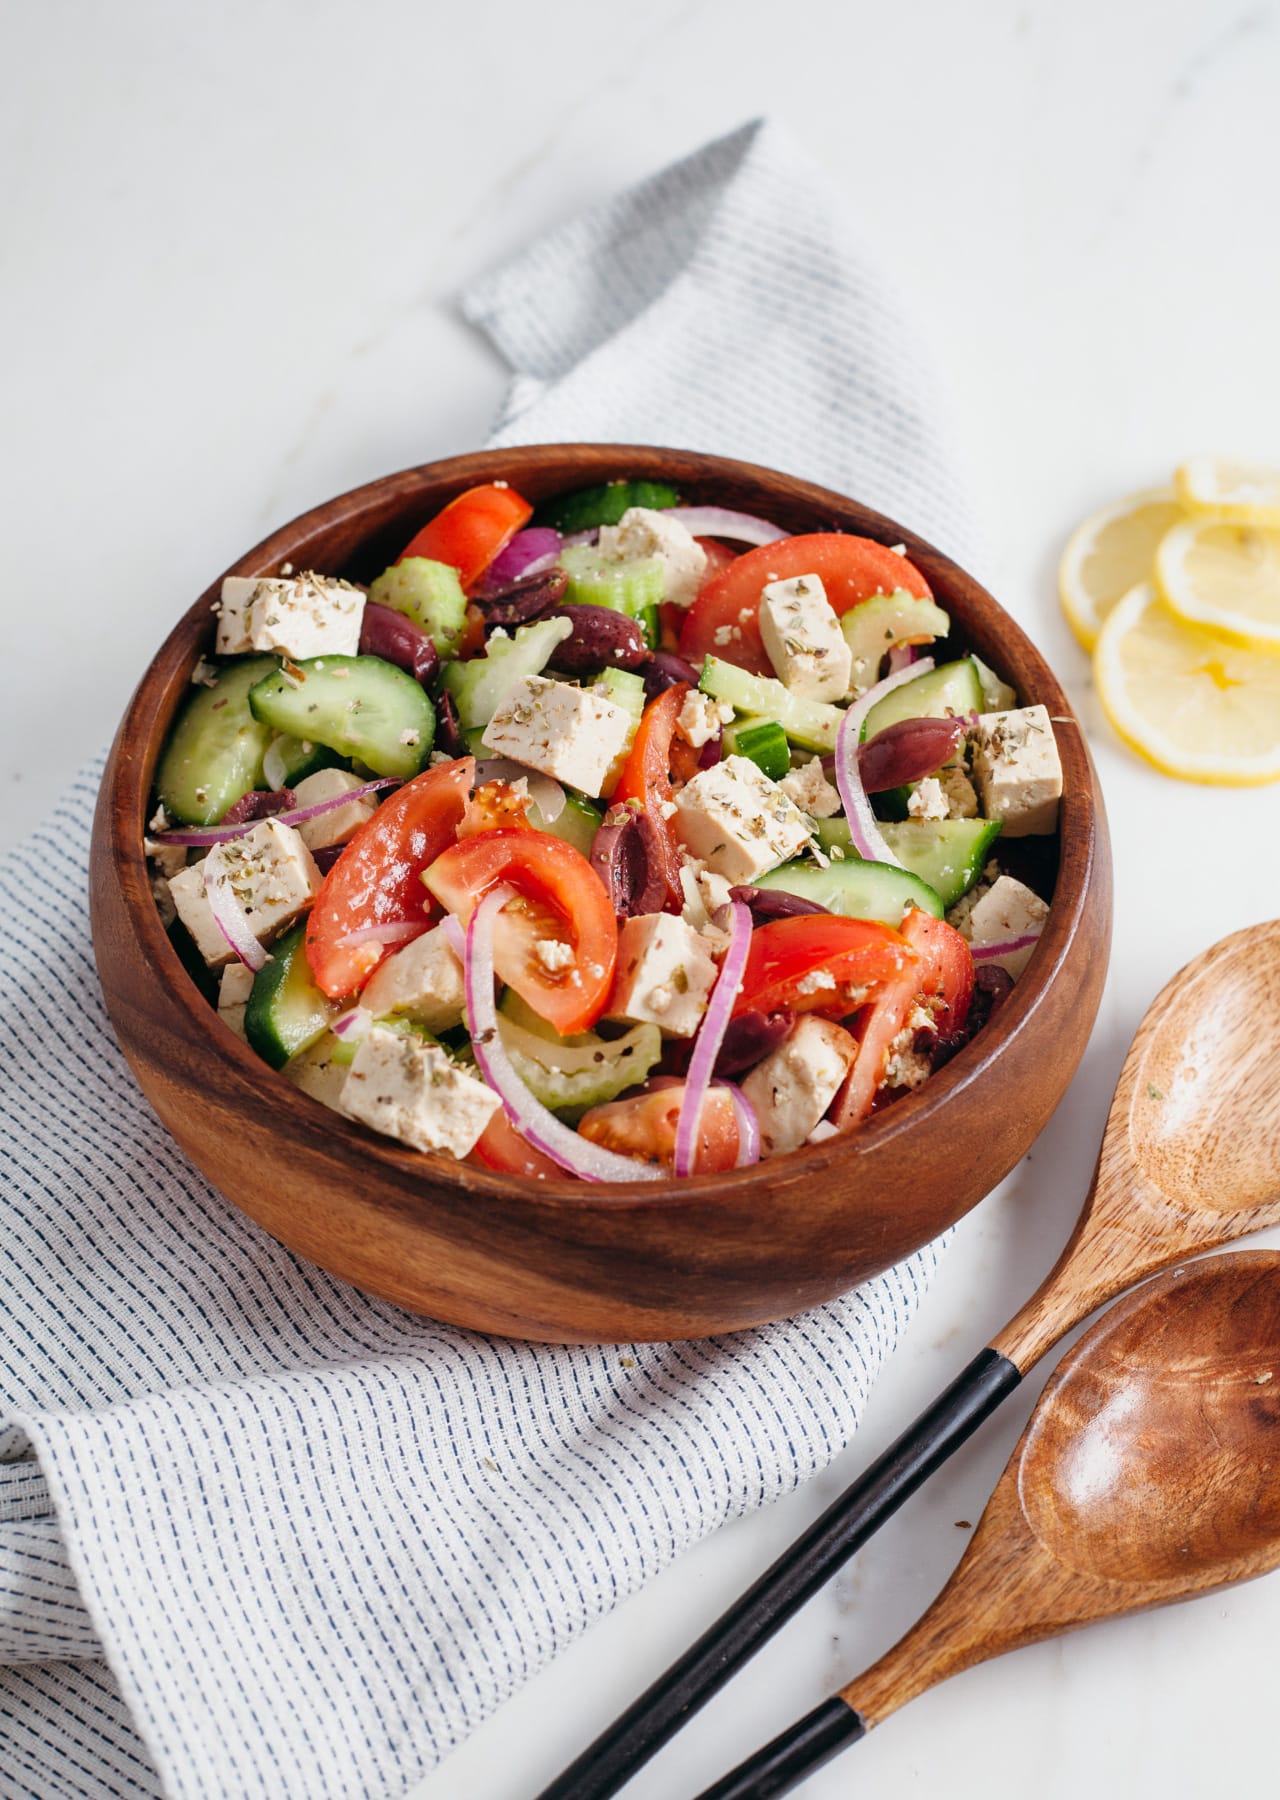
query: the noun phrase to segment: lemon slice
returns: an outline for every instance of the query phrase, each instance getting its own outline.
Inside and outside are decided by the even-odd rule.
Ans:
[[[1178,495],[1188,512],[1213,515],[1223,522],[1280,528],[1280,470],[1237,460],[1202,457],[1189,460],[1177,469],[1175,476]]]
[[[1151,579],[1156,548],[1167,531],[1185,517],[1172,486],[1139,492],[1088,517],[1068,540],[1059,569],[1059,592],[1063,609],[1079,642],[1087,650],[1093,650],[1102,621],[1115,603],[1137,583]]]
[[[1136,586],[1112,609],[1101,630],[1093,661],[1100,703],[1117,733],[1148,761],[1164,772],[1196,782],[1236,786],[1256,785],[1280,779],[1280,658],[1252,653],[1185,622],[1167,608],[1151,583]]]
[[[1280,531],[1195,518],[1173,527],[1162,539],[1156,554],[1156,578],[1165,600],[1179,616],[1261,652],[1280,653]]]

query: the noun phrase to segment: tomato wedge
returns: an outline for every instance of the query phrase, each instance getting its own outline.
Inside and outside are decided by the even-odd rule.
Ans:
[[[457,828],[458,841],[494,829],[534,830],[526,816],[530,801],[527,794],[522,796],[506,781],[494,779],[478,787],[466,804],[463,817]]]
[[[913,907],[903,920],[902,935],[918,954],[917,964],[904,970],[900,978],[887,987],[856,1023],[855,1034],[859,1041],[858,1056],[832,1109],[831,1118],[839,1130],[847,1130],[870,1114],[885,1078],[887,1060],[895,1040],[910,1029],[909,1021],[917,1006],[930,1017],[930,1029],[942,1041],[962,1036],[974,986],[973,961],[967,941],[951,925]]]
[[[579,1134],[603,1147],[669,1168],[673,1166],[676,1134],[686,1084],[678,1082],[589,1109],[579,1122]],[[731,1098],[723,1088],[709,1089],[701,1113],[694,1168],[696,1173],[721,1172],[735,1167],[739,1148],[737,1121]]]
[[[351,942],[352,936],[370,928],[424,918],[421,873],[453,839],[474,778],[475,759],[468,756],[423,772],[391,795],[353,836],[326,877],[307,921],[306,954],[315,980],[327,996],[336,1000],[359,990],[394,947],[371,940]]]
[[[885,987],[913,974],[919,955],[900,933],[881,923],[838,916],[813,914],[788,917],[769,922],[753,930],[741,987],[734,1008],[735,1015],[751,1009],[766,1013],[788,1006],[795,1011],[815,1011],[837,1020],[845,1017]]]
[[[601,1015],[611,992],[617,956],[618,924],[602,882],[585,857],[568,844],[542,831],[502,828],[470,836],[439,854],[423,877],[430,891],[465,924],[482,896],[499,883],[508,882],[518,894],[497,916],[493,957],[498,975],[563,1036],[587,1030]],[[566,941],[573,957],[562,955]]]
[[[767,582],[809,574],[819,575],[834,612],[841,614],[876,594],[903,588],[922,599],[932,597],[927,580],[909,561],[872,539],[836,533],[817,533],[798,536],[758,547],[741,555],[703,588],[687,615],[680,637],[680,654],[697,667],[703,657],[711,654],[758,674],[772,675],[774,671],[763,646],[758,620],[760,594]]]
[[[679,683],[655,697],[645,708],[631,749],[611,799],[614,807],[635,801],[650,815],[664,850],[663,874],[669,898],[677,907],[683,903],[680,881],[681,847],[671,821],[662,810],[672,799],[671,768],[672,743],[678,717],[691,688],[685,683]]]
[[[571,1180],[573,1176],[528,1142],[511,1124],[504,1110],[499,1109],[492,1117],[473,1149],[470,1159],[484,1167],[536,1179]]]
[[[456,568],[464,590],[470,589],[532,513],[532,505],[506,484],[492,483],[474,487],[459,495],[414,536],[397,561],[421,556]]]

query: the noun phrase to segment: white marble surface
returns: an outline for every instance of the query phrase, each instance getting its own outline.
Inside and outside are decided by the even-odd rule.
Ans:
[[[5,519],[0,621],[2,838],[19,837],[113,726],[140,669],[176,614],[240,550],[309,504],[387,470],[481,442],[504,375],[452,306],[460,284],[541,228],[753,113],[772,109],[840,175],[869,240],[907,281],[953,386],[996,555],[997,591],[1051,657],[1089,728],[1111,815],[1117,870],[1116,943],[1108,992],[1080,1077],[1030,1158],[967,1222],[920,1320],[876,1392],[863,1435],[832,1472],[771,1511],[726,1529],[577,1643],[414,1792],[417,1800],[528,1800],[914,1413],[1013,1310],[1052,1260],[1083,1193],[1120,1058],[1145,1005],[1175,967],[1220,935],[1273,913],[1280,884],[1280,789],[1233,793],[1175,785],[1137,764],[1109,735],[1053,596],[1053,564],[1079,514],[1205,447],[1280,456],[1280,240],[1273,228],[1280,15],[1263,0],[1051,4],[765,5],[759,0],[658,0],[639,17],[573,0],[449,10],[390,0],[186,8],[139,0],[98,8],[56,1],[1,11],[0,460]],[[808,1784],[813,1800],[849,1792],[1044,1799],[1275,1790],[1268,1700],[1280,1595],[1275,1580],[1021,1653],[928,1696]],[[1021,1395],[628,1791],[639,1800],[683,1800],[877,1654],[933,1595],[964,1543],[1032,1400]]]

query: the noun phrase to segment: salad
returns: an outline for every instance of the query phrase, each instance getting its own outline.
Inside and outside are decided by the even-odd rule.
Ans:
[[[1062,780],[1052,722],[974,655],[946,651],[951,620],[905,552],[837,531],[790,536],[771,522],[716,506],[688,506],[665,484],[622,479],[533,506],[502,480],[468,489],[430,519],[367,589],[334,575],[292,569],[222,582],[212,654],[200,661],[160,758],[146,845],[158,902],[177,950],[227,1025],[307,1094],[407,1146],[537,1178],[644,1180],[739,1168],[851,1130],[925,1080],[981,1027],[1024,971],[1049,912],[1018,844],[1054,835]]]

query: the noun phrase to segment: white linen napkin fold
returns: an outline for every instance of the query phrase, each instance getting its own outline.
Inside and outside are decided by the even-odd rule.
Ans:
[[[38,833],[0,862],[0,1002],[6,1072],[0,1095],[0,1383],[0,1789],[6,1796],[397,1797],[575,1634],[714,1526],[787,1491],[825,1465],[851,1437],[875,1373],[897,1343],[936,1261],[936,1246],[842,1299],[786,1324],[696,1344],[575,1349],[514,1344],[414,1318],[333,1279],[282,1250],[212,1191],[168,1138],[137,1091],[110,1034],[94,972],[87,928],[86,869],[98,764],[77,781]],[[510,360],[515,376],[495,441],[571,438],[667,442],[742,456],[827,482],[904,517],[963,558],[975,552],[935,393],[894,299],[838,227],[839,207],[815,169],[774,127],[755,123],[539,242],[465,296],[465,309]]]

